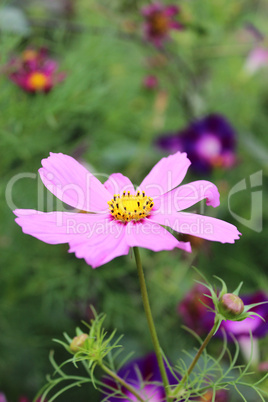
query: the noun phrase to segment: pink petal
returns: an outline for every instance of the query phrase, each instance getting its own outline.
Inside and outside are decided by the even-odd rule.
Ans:
[[[156,222],[162,225],[171,227],[172,229],[176,231],[184,234],[188,234],[202,238],[213,241],[218,241],[222,243],[234,243],[235,240],[239,239],[240,234],[235,226],[231,224],[221,220],[215,218],[191,213],[178,212],[171,214],[161,214],[151,215],[150,219],[154,222]]]
[[[128,178],[120,173],[115,173],[111,175],[110,175],[108,180],[104,183],[104,187],[108,190],[111,195],[112,199],[113,195],[118,194],[122,195],[123,191],[129,191],[133,195],[135,194],[135,190],[132,183],[131,182]]]
[[[157,210],[156,213],[160,212],[166,214],[173,213],[176,211],[180,211],[188,208],[200,201],[206,198],[206,204],[209,206],[218,207],[220,203],[219,199],[220,195],[216,186],[212,183],[208,181],[202,180],[192,182],[178,187],[167,193],[166,193],[159,197],[154,199],[154,209]]]
[[[7,402],[7,400],[4,393],[0,392],[0,402]]]
[[[154,251],[171,250],[176,247],[184,250],[191,253],[191,247],[189,242],[180,242],[171,234],[166,230],[156,223],[153,222],[148,219],[145,219],[141,222],[129,222],[126,228],[126,240],[129,246],[134,247],[134,246],[146,248],[150,249]]]
[[[156,3],[143,7],[141,11],[143,16],[148,17],[149,17],[156,12],[163,12],[164,8],[162,4],[158,3]]]
[[[153,197],[158,196],[167,192],[178,186],[182,182],[191,163],[186,154],[178,152],[173,155],[171,155],[166,158],[162,158],[153,168],[143,181],[140,186],[141,190],[145,191],[146,195]]]
[[[180,30],[184,29],[183,28],[183,25],[176,21],[170,21],[169,23],[169,27],[173,29]]]
[[[171,6],[167,6],[164,12],[165,14],[166,15],[170,17],[177,15],[179,12],[179,7],[178,7],[175,5],[169,5]]]
[[[45,73],[49,75],[55,72],[58,68],[58,64],[55,60],[49,59],[47,60],[46,60],[42,68],[43,73]]]
[[[225,321],[221,324],[225,329],[226,331],[231,333],[235,335],[235,336],[239,336],[240,334],[245,335],[243,334],[248,333],[248,337],[250,338],[250,331],[254,332],[255,329],[259,327],[262,322],[261,318],[260,318],[256,316],[254,317],[249,317],[245,319],[242,321],[231,321],[229,320]]]
[[[107,263],[113,259],[119,256],[128,254],[129,250],[129,246],[126,241],[125,234],[125,225],[111,220],[108,224],[107,221],[102,227],[100,226],[95,230],[90,239],[85,236],[79,238],[73,239],[69,242],[70,246],[69,252],[74,252],[77,258],[84,258],[86,262],[94,268]]]
[[[98,226],[103,226],[105,222],[109,222],[110,218],[109,215],[95,214],[72,213],[68,212],[51,212],[47,213],[28,209],[18,209],[13,212],[18,217],[14,220],[22,227],[23,232],[33,236],[40,240],[49,244],[54,244],[67,243],[72,239],[79,238],[86,235],[88,239],[90,243],[90,238]]]
[[[74,159],[70,156],[60,153],[56,154],[51,152],[49,157],[42,160],[42,166],[44,167],[39,169],[40,176],[45,186],[58,198],[65,203],[79,210],[89,211],[93,212],[98,211],[108,211],[108,206],[107,202],[112,198],[110,194],[99,180],[93,176],[90,172]]]

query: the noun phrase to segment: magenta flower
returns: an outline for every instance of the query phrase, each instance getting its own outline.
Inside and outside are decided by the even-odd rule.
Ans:
[[[150,249],[154,251],[169,250],[176,248],[191,252],[190,242],[180,242],[162,226],[168,226],[177,232],[191,234],[208,240],[231,243],[238,239],[240,234],[235,226],[215,218],[181,211],[206,198],[207,205],[215,207],[219,206],[219,194],[215,185],[207,181],[200,180],[176,188],[183,180],[190,164],[185,153],[178,152],[158,162],[136,190],[128,178],[119,173],[112,174],[107,181],[103,184],[84,167],[69,155],[51,153],[49,158],[42,160],[42,167],[39,171],[41,179],[46,187],[60,200],[76,209],[76,212],[51,212],[47,213],[29,209],[15,209],[16,221],[22,228],[24,233],[29,234],[40,240],[50,244],[69,243],[70,247],[69,252],[74,252],[77,258],[84,258],[86,262],[94,268],[104,264],[119,256],[128,254],[130,247],[136,246]]]
[[[54,86],[65,78],[65,74],[57,72],[58,68],[58,63],[54,60],[48,57],[47,50],[42,48],[38,50],[28,48],[23,52],[21,56],[12,59],[9,63],[7,69],[10,80],[27,92],[33,93],[42,92],[48,93]]]
[[[174,19],[179,13],[179,8],[175,5],[166,6],[160,3],[154,3],[143,8],[142,13],[145,18],[144,30],[145,38],[152,43],[157,47],[161,47],[163,43],[169,38],[169,33],[172,29],[179,30],[183,28],[181,24]]]
[[[164,402],[165,398],[165,392],[163,386],[160,372],[155,354],[152,353],[144,357],[136,359],[131,361],[120,369],[117,374],[138,391],[140,391],[140,396],[149,402]],[[115,390],[117,390],[118,386],[112,378],[106,378],[105,381],[106,385],[114,389],[104,389],[106,395],[113,394],[112,396],[108,397],[107,402],[122,402],[137,401],[136,397],[131,394],[127,389],[121,388],[120,391],[127,396],[124,398],[121,394],[115,395]],[[170,384],[175,384],[179,381],[174,377],[166,366],[167,373]]]
[[[20,396],[18,402],[30,402],[30,399],[29,398],[25,396],[21,396],[21,398]],[[42,398],[43,397],[38,397],[40,398],[36,399],[36,402],[41,402]],[[42,400],[45,402],[47,402],[47,399]]]
[[[156,89],[158,86],[158,80],[156,76],[152,75],[148,75],[144,78],[143,83],[143,87],[147,89],[152,90]]]
[[[236,135],[234,129],[225,117],[217,114],[212,114],[195,121],[183,130],[176,133],[162,136],[157,139],[156,144],[159,149],[172,153],[177,151],[186,152],[193,165],[196,172],[201,173],[209,173],[214,167],[229,168],[233,166],[236,160],[235,152],[236,144]]]

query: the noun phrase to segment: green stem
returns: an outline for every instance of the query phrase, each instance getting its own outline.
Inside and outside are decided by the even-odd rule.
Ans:
[[[215,320],[214,324],[211,330],[203,342],[198,351],[196,355],[188,369],[186,374],[184,375],[182,379],[178,385],[172,392],[172,396],[175,397],[181,389],[183,384],[184,384],[194,368],[202,353],[206,347],[213,336],[218,326],[218,320]]]
[[[139,280],[140,284],[142,298],[145,312],[150,332],[155,352],[159,367],[164,387],[166,396],[166,402],[170,402],[171,401],[168,396],[169,390],[169,384],[167,374],[165,368],[160,346],[153,319],[149,301],[147,289],[143,270],[140,256],[138,247],[133,247],[138,273]]]
[[[144,402],[146,401],[138,394],[138,393],[136,389],[126,382],[114,372],[107,367],[107,366],[102,363],[99,363],[100,367],[111,377],[134,395],[137,399],[137,401]]]

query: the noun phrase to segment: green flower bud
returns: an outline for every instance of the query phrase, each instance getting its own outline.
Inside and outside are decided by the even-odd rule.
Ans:
[[[234,294],[230,293],[225,293],[221,298],[219,302],[219,310],[220,312],[226,319],[231,320],[239,320],[239,316],[243,313],[244,309],[244,304],[241,298]]]
[[[88,334],[83,333],[83,334],[77,336],[73,338],[72,343],[71,341],[70,347],[71,351],[75,353],[79,351],[82,346],[83,348],[83,346],[85,342],[88,337]]]

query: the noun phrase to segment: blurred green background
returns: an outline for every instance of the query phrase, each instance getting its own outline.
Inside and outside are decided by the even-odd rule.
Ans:
[[[201,177],[215,183],[220,188],[221,204],[216,210],[207,206],[205,213],[235,224],[243,235],[234,245],[205,242],[188,257],[179,251],[154,253],[147,250],[141,250],[154,315],[162,346],[171,360],[176,361],[184,348],[192,349],[195,343],[181,328],[181,321],[176,311],[177,305],[197,276],[190,267],[194,265],[210,279],[215,275],[221,276],[232,290],[243,280],[243,293],[268,289],[267,206],[268,140],[268,64],[252,74],[246,73],[245,64],[250,52],[259,42],[247,27],[251,24],[263,34],[261,45],[268,48],[267,1],[238,0],[188,1],[174,2],[181,7],[180,17],[185,26],[184,31],[173,31],[164,52],[144,41],[142,31],[143,19],[140,11],[145,2],[136,0],[92,1],[85,0],[63,1],[5,1],[0,7],[0,164],[1,220],[0,243],[0,391],[5,393],[9,401],[17,401],[20,395],[28,395],[30,400],[44,383],[46,374],[53,372],[48,359],[49,350],[54,349],[57,362],[67,357],[64,352],[51,338],[61,338],[64,330],[72,337],[80,320],[90,320],[89,304],[93,304],[98,311],[107,313],[106,325],[109,330],[116,328],[125,335],[123,341],[126,352],[134,350],[138,356],[152,349],[143,312],[133,255],[123,256],[95,270],[68,252],[68,245],[51,246],[24,234],[14,221],[13,208],[38,208],[42,203],[45,210],[55,205],[36,176],[16,180],[12,188],[12,204],[9,191],[11,181],[23,172],[35,174],[50,151],[66,153],[87,164],[92,172],[105,175],[120,171],[137,184],[163,155],[153,144],[158,135],[183,129],[192,118],[216,112],[226,116],[236,130],[238,138],[237,165],[229,170],[217,170]],[[18,87],[8,79],[4,69],[11,56],[24,50],[28,46],[47,47],[67,77],[47,94],[31,95]],[[228,210],[228,194],[235,184],[246,178],[248,189],[231,197],[231,210],[245,219],[250,219],[251,203],[250,174],[262,171],[263,210],[259,210],[264,228],[257,232],[237,222]],[[59,401],[96,401],[100,398],[89,386],[58,397]],[[157,90],[147,90],[141,82],[149,73],[158,76],[159,84]],[[268,360],[268,338],[260,341],[261,361]],[[189,182],[200,177],[190,170],[184,182]],[[211,349],[220,347],[216,340]]]

